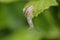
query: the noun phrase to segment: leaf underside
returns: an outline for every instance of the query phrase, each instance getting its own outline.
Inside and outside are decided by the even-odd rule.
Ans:
[[[34,13],[33,17],[38,16],[38,14],[39,14],[45,10],[46,9],[47,9],[52,6],[57,6],[59,4],[55,1],[57,0],[32,0],[34,1],[29,1],[25,6],[23,10],[25,10],[27,7],[32,6],[34,7],[34,12],[32,13]]]

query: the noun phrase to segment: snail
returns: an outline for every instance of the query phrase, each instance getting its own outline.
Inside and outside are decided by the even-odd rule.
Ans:
[[[34,25],[32,21],[33,14],[34,8],[33,6],[31,6],[27,7],[24,11],[24,15],[26,18],[29,25],[29,28],[32,29],[34,28]]]

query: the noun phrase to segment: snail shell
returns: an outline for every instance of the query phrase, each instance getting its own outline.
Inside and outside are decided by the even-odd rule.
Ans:
[[[27,7],[24,12],[25,17],[30,16],[32,17],[33,16],[33,12],[34,10],[33,6],[29,6],[31,7]]]

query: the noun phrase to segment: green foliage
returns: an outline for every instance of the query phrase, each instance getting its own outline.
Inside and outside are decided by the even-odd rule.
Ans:
[[[18,1],[20,0],[0,0],[1,3],[9,3]]]
[[[13,0],[12,1],[10,0],[2,0],[2,3],[1,0],[0,1],[0,40],[55,40],[53,39],[58,40],[60,39],[60,32],[59,34],[60,28],[60,0],[55,1],[57,0],[36,0],[38,1],[34,0],[29,1],[27,0],[15,0],[17,1]],[[29,26],[27,22],[23,12],[23,7],[24,9],[28,6],[30,6],[30,5],[34,6],[35,11],[34,12],[34,16],[38,16],[34,18],[33,17],[33,21],[35,28],[31,30],[29,30]]]
[[[49,8],[51,6],[55,6],[59,4],[55,1],[57,0],[35,0],[33,1],[29,1],[26,5],[24,9],[24,11],[27,7],[32,6],[34,7],[34,15],[32,16],[38,16],[38,14],[39,14],[44,11],[44,10]]]

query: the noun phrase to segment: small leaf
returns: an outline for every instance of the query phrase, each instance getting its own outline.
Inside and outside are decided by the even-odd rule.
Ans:
[[[44,11],[44,10],[49,8],[51,6],[55,6],[59,4],[55,1],[57,0],[36,0],[38,1],[34,0],[32,2],[32,0],[28,2],[25,6],[23,10],[24,11],[27,7],[32,6],[34,7],[34,13],[33,11],[34,15],[32,16],[38,16],[38,14],[39,14]]]

